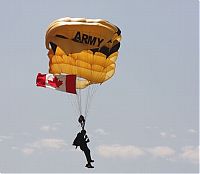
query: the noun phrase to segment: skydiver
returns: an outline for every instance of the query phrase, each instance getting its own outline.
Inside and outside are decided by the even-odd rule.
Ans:
[[[87,135],[86,134],[86,130],[82,129],[84,130],[80,130],[82,131],[78,133],[77,136],[74,141],[73,145],[77,146],[75,147],[80,146],[80,148],[84,153],[86,157],[88,163],[87,163],[85,167],[90,168],[94,168],[94,166],[90,165],[92,164],[90,163],[95,161],[91,159],[90,150],[87,145],[88,141],[89,143],[90,141]]]
[[[85,123],[85,119],[83,115],[80,115],[79,119],[78,120],[78,121],[81,125],[82,129],[84,129]]]

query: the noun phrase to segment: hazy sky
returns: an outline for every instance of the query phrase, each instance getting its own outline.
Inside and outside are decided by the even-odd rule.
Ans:
[[[2,77],[0,89],[1,102],[0,117],[0,172],[56,172],[77,172],[82,173],[86,172],[113,173],[119,172],[144,173],[148,172],[169,173],[177,173],[198,172],[199,158],[198,154],[199,150],[198,84],[198,0],[125,0],[121,1],[113,0],[103,0],[99,1],[89,0],[37,0],[33,1],[21,0],[2,0],[0,7],[0,35],[1,65],[0,72]],[[87,122],[87,129],[91,141],[89,145],[94,162],[95,169],[85,169],[86,160],[83,152],[76,150],[71,144],[76,134],[80,129],[77,122],[77,116],[70,102],[65,93],[35,87],[35,79],[38,72],[48,73],[48,59],[44,41],[45,33],[49,23],[56,19],[67,16],[74,17],[99,18],[105,19],[117,25],[121,29],[123,38],[117,63],[116,73],[111,80],[100,86],[92,102]]]

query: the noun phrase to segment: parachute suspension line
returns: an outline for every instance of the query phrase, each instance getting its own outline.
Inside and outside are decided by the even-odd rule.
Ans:
[[[85,115],[87,118],[91,104],[94,97],[94,95],[96,92],[99,86],[99,84],[90,84],[92,85],[88,86],[87,91],[88,89],[87,93],[87,97],[85,111]],[[92,75],[92,70],[91,72],[91,77]]]
[[[93,98],[95,93],[96,93],[97,90],[99,86],[98,84],[93,84],[88,87],[87,99],[85,113],[86,118],[87,116],[89,111],[92,101]],[[91,76],[93,80],[93,75],[92,66],[91,68]],[[101,79],[103,78],[101,77],[103,74],[102,72],[99,76],[100,80]],[[94,61],[94,56],[95,52],[93,55],[93,63]],[[100,32],[100,37],[101,39],[101,35],[102,35]],[[104,65],[106,63],[105,61]]]
[[[79,114],[79,110],[78,110],[76,102],[76,98],[73,98],[75,97],[69,94],[67,94],[67,98],[69,102],[70,100],[71,105],[74,109],[75,110],[75,114],[78,115]]]
[[[85,106],[85,121],[87,119],[88,113],[88,104],[90,100],[90,93],[91,87],[94,85],[90,84],[86,89],[87,89],[86,97]],[[90,70],[91,76],[93,79],[92,69],[92,64],[90,68],[91,68]],[[87,55],[86,53],[87,57],[85,58],[90,59],[88,58],[89,54],[89,50],[88,52],[89,48],[87,48]],[[93,57],[93,63],[94,61],[94,55]],[[90,31],[89,34],[90,35],[91,35]]]
[[[88,112],[87,113],[88,108],[88,104],[89,98],[90,86],[91,86],[90,84],[87,88],[89,89],[87,89],[86,100],[85,113],[85,119],[86,119]]]
[[[90,108],[90,104],[92,100],[93,88],[94,90],[95,85],[93,84],[92,86],[91,84],[88,90],[87,99],[88,99],[86,105],[85,115],[87,116]]]
[[[81,102],[81,89],[77,89],[77,98],[76,96],[77,101],[77,105],[79,113],[79,117],[82,113],[82,109]]]
[[[69,99],[70,101],[70,102],[75,111],[75,114],[78,115],[79,115],[79,111],[80,113],[79,109],[78,104],[76,99],[78,94],[76,94],[76,96],[69,94],[67,94],[68,101]],[[68,57],[72,56],[71,55],[67,55],[67,57],[66,57],[70,63],[72,63],[72,59]],[[61,68],[61,72],[63,72],[62,67]],[[64,59],[63,56],[62,58]]]
[[[79,96],[80,101],[79,99],[80,109],[80,116],[82,113],[82,104],[81,95],[82,97],[81,93],[81,89],[79,89],[79,94],[80,98]]]
[[[87,107],[88,97],[88,93],[90,88],[90,84],[87,88],[86,86],[87,93],[86,94],[85,106],[84,110],[85,108],[84,118],[85,116],[85,120],[86,122],[87,115],[86,111]],[[87,47],[87,51],[86,56],[87,54],[86,59],[88,59],[88,49]],[[91,69],[92,71],[92,66],[90,67]],[[90,31],[89,34],[90,36]]]
[[[79,111],[79,117],[82,113],[82,109],[81,102],[81,89],[77,89],[76,99],[78,111]],[[76,74],[78,74],[78,70],[79,69],[75,68]],[[77,80],[78,80],[81,78],[77,76]],[[77,60],[76,62],[76,67],[77,65]],[[77,58],[77,57],[76,56],[76,58]]]
[[[79,113],[79,111],[77,107],[76,101],[74,96],[70,94],[67,94],[67,100],[70,101],[71,105],[74,110],[76,115],[80,114]],[[62,72],[63,72],[62,66],[59,68],[61,73]],[[62,55],[62,59],[65,59],[63,57]],[[70,61],[71,63],[71,58]],[[68,59],[69,59],[69,58],[68,57]],[[76,96],[77,96],[77,95],[76,94]]]
[[[94,93],[95,94],[97,90],[99,85],[96,84],[92,85],[89,87],[87,97],[88,99],[86,105],[87,103],[85,112],[86,118],[87,116],[88,115],[91,104],[94,97]]]
[[[71,104],[75,111],[76,116],[77,115],[81,115],[80,114],[79,106],[77,100],[78,93],[77,92],[76,96],[70,94],[66,95],[68,96],[68,100],[70,100]],[[71,54],[68,54],[66,58],[67,58],[70,63],[72,63],[72,59],[70,58],[71,56]],[[62,70],[61,72],[63,72]]]
[[[88,87],[87,92],[87,96],[85,110],[85,119],[86,119],[88,115],[89,105],[91,98],[91,91],[93,87],[93,84],[90,84]],[[90,71],[92,79],[93,79],[93,68],[91,64],[91,70]],[[94,62],[94,54],[93,52],[92,59],[93,59],[92,62]],[[87,51],[87,58],[88,60],[88,55],[89,53],[88,52],[90,51]],[[91,34],[89,31],[89,36]]]

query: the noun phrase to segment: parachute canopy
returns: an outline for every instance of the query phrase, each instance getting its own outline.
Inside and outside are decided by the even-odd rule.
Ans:
[[[76,89],[82,89],[92,84],[100,84],[108,80],[114,75],[115,69],[116,64],[115,64],[118,54],[119,46],[120,48],[121,33],[120,29],[116,26],[112,24],[107,21],[100,19],[71,18],[67,17],[56,20],[50,24],[46,33],[46,47],[49,51],[48,56],[50,60],[49,65],[49,73],[56,74],[66,74],[75,75],[78,77],[76,81]]]

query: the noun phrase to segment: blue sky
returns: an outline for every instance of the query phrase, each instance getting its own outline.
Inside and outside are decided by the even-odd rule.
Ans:
[[[0,88],[1,101],[0,120],[0,172],[53,173],[63,172],[68,173],[83,173],[87,172],[102,173],[151,173],[198,173],[199,155],[198,74],[198,0],[176,0],[172,1],[164,0],[136,0],[114,1],[71,0],[48,1],[2,0],[0,8],[1,70],[2,80]],[[73,149],[72,142],[76,134],[80,129],[77,122],[77,115],[71,103],[71,99],[61,92],[35,87],[35,79],[38,72],[48,73],[48,62],[47,51],[45,47],[45,33],[49,23],[56,19],[67,16],[74,17],[97,18],[105,19],[116,25],[121,29],[123,38],[121,44],[120,52],[117,62],[116,72],[112,79],[99,87],[93,99],[87,120],[87,130],[91,141],[89,145],[93,157],[95,161],[93,170],[84,167],[86,162],[83,152]]]

